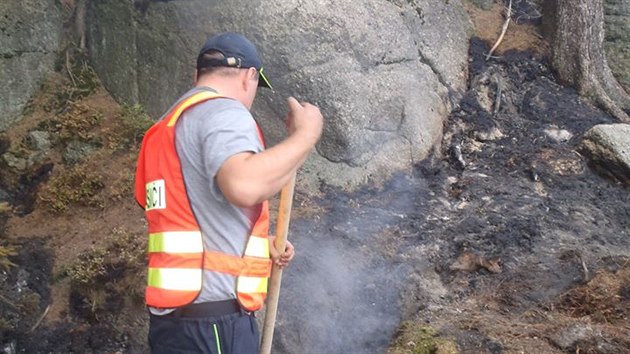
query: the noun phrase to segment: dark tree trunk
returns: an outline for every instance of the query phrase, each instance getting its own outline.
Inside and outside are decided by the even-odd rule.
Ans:
[[[552,64],[562,81],[577,88],[580,94],[589,99],[618,119],[625,122],[630,122],[630,98],[614,77],[608,65],[603,45],[604,39],[604,15],[603,0],[546,0],[544,9],[545,21],[545,30],[549,34],[552,51]]]

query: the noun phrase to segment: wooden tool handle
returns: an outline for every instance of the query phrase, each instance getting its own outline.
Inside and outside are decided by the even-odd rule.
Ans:
[[[265,319],[262,332],[261,354],[270,354],[271,350],[277,310],[279,296],[281,284],[282,270],[274,264],[272,270],[268,289]],[[296,175],[294,173],[289,182],[283,188],[281,192],[276,229],[276,236],[274,242],[275,247],[281,254],[285,251],[291,214]]]

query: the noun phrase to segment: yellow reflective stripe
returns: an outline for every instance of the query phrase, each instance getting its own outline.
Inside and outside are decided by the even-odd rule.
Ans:
[[[149,252],[185,253],[198,253],[203,252],[203,243],[200,231],[175,231],[173,232],[167,232],[153,233],[149,234]]]
[[[251,235],[249,238],[245,252],[245,255],[258,257],[265,258],[269,258],[269,242],[268,238]]]
[[[164,289],[173,290],[196,291],[201,289],[202,281],[202,269],[175,268],[148,268],[148,286]]]
[[[192,96],[187,99],[180,105],[177,108],[173,113],[166,127],[170,127],[174,125],[181,114],[184,110],[191,106],[204,100],[213,98],[222,97],[222,96],[216,93],[211,92],[207,91],[203,91]]]
[[[218,329],[217,324],[213,324],[215,339],[217,349],[217,353],[220,354],[222,354],[220,340],[218,333]]]
[[[256,277],[252,277],[240,276],[237,283],[237,291],[241,293],[267,293],[267,284],[268,286],[267,278]]]

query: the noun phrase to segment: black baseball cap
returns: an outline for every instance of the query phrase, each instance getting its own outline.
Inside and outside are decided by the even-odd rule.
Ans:
[[[226,32],[214,36],[208,39],[200,51],[197,60],[197,69],[221,66],[239,68],[248,68],[253,67],[258,71],[260,78],[258,86],[273,88],[263,73],[263,69],[262,62],[254,45],[246,38],[239,34],[231,32]],[[207,59],[202,55],[210,51],[217,51],[224,55],[224,59]]]

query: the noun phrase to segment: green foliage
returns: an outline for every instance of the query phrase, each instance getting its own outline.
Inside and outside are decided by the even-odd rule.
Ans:
[[[408,321],[403,323],[399,329],[393,344],[388,350],[388,354],[455,354],[459,353],[457,346],[453,341],[440,337],[436,329],[423,323],[416,323]]]
[[[39,200],[45,204],[52,212],[62,213],[67,211],[70,206],[74,204],[86,206],[91,206],[102,207],[102,201],[98,196],[99,192],[104,188],[103,177],[92,170],[86,165],[82,164],[63,171],[62,173],[52,176],[48,183],[43,189],[39,195]]]
[[[122,112],[117,116],[116,125],[112,132],[108,136],[108,147],[115,151],[135,149],[139,146],[145,133],[154,123],[146,113],[140,104],[124,106]]]
[[[15,266],[15,264],[9,260],[9,257],[18,255],[17,254],[16,250],[14,247],[8,246],[0,246],[0,268],[4,269],[5,271],[10,269],[11,267]]]

